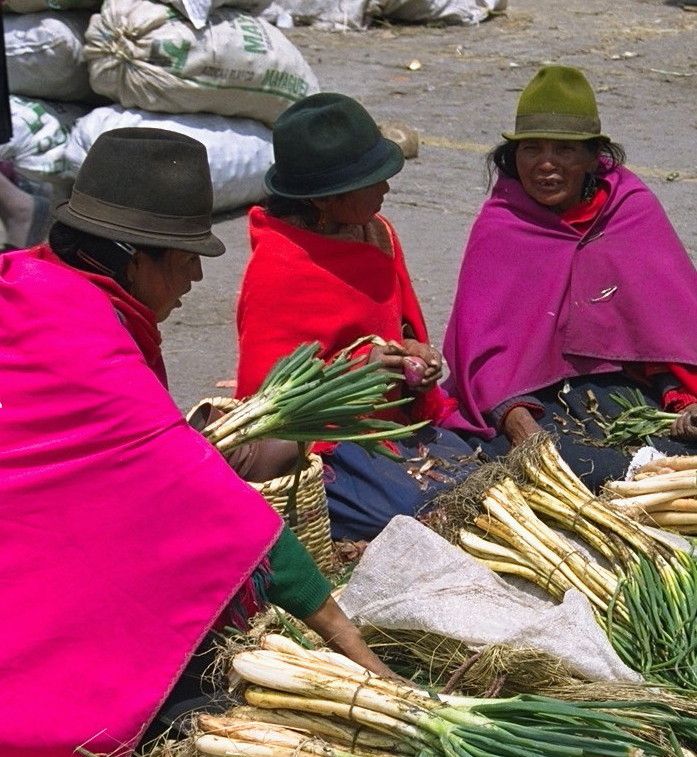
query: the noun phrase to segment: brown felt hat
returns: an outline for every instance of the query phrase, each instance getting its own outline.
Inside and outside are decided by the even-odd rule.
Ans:
[[[69,226],[108,239],[138,245],[178,249],[212,257],[220,255],[225,251],[224,243],[212,233],[213,192],[206,148],[200,141],[170,130],[142,127],[112,129],[100,135],[89,150],[78,172],[69,200],[58,203],[53,209],[53,218]]]
[[[514,132],[502,134],[507,140],[542,139],[573,140],[577,141],[595,138],[609,140],[601,132],[601,124],[595,96],[590,84],[581,71],[572,67],[556,65],[549,65],[541,68],[521,93],[517,109]]]

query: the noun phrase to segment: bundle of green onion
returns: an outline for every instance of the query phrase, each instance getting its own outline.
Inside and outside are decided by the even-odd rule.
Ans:
[[[629,391],[630,397],[617,393],[609,395],[623,410],[620,415],[608,422],[605,427],[605,435],[606,443],[611,446],[620,446],[640,442],[652,445],[651,435],[665,435],[680,414],[665,411],[648,405],[640,390],[634,389]]]
[[[224,455],[241,445],[258,439],[271,437],[301,442],[336,441],[354,441],[373,451],[391,454],[381,441],[405,438],[427,422],[405,425],[374,417],[376,413],[409,402],[410,397],[387,402],[386,396],[402,376],[384,371],[379,362],[365,363],[362,358],[350,358],[348,349],[329,362],[317,357],[321,347],[319,342],[302,344],[292,353],[276,363],[257,392],[241,401],[230,411],[204,429],[203,433]]]
[[[614,648],[625,662],[643,675],[646,680],[663,685],[680,694],[694,698],[697,694],[697,641],[695,637],[695,624],[697,620],[697,563],[692,555],[677,550],[670,570],[660,570],[654,561],[638,554],[636,563],[629,568],[618,589],[617,597],[631,620],[630,634],[613,622],[612,608],[608,611],[606,629]]]
[[[245,718],[267,709],[282,714],[284,727],[304,730],[308,744],[312,737],[333,734],[325,752],[328,757],[345,757],[346,753],[378,755],[401,754],[430,757],[625,757],[683,755],[679,742],[697,737],[697,720],[662,704],[643,701],[565,702],[548,697],[520,696],[503,699],[486,699],[463,697],[439,697],[371,674],[340,655],[303,650],[289,651],[287,639],[279,652],[267,637],[262,644],[267,648],[243,651],[232,657],[233,670],[248,684],[243,696],[255,710],[246,711]],[[216,751],[208,751],[209,738],[202,734],[195,743],[200,754],[254,755],[253,750],[231,744],[225,752],[224,736],[217,737]],[[375,737],[374,744],[353,741],[349,733],[342,745],[337,744],[342,725],[360,724],[362,738]],[[290,751],[274,751],[273,757],[292,756]],[[318,755],[314,748],[299,750]],[[327,726],[315,725],[321,719]]]

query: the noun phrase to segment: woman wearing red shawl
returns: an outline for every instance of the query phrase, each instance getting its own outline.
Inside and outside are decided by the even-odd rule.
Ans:
[[[199,670],[204,649],[210,658],[211,628],[239,626],[268,599],[304,620],[344,653],[372,669],[389,674],[330,596],[330,585],[273,510],[184,419],[167,391],[158,326],[202,275],[200,257],[221,255],[225,246],[211,231],[212,190],[205,146],[188,137],[159,129],[136,128],[108,131],[97,139],[80,169],[70,200],[57,206],[48,245],[0,255],[0,482],[2,603],[5,621],[0,632],[0,753],[5,757],[68,757],[80,746],[94,753],[130,756],[140,739],[152,737],[186,707],[182,700],[198,698],[192,705],[205,705]]]
[[[655,439],[655,446],[669,454],[685,453],[697,439],[697,272],[655,195],[623,165],[625,151],[602,134],[594,92],[580,70],[562,66],[545,66],[537,73],[520,96],[515,131],[489,155],[490,170],[498,169],[498,179],[473,226],[462,263],[457,292],[445,339],[444,354],[451,373],[444,385],[459,405],[458,420],[466,419],[473,431],[491,441],[487,451],[501,453],[542,429],[562,432],[559,441],[564,457],[592,487],[625,474],[628,460],[621,450],[584,442],[579,432],[599,440],[604,434],[587,406],[591,396],[604,416],[616,417],[622,409],[609,395],[639,387],[649,403],[680,413],[668,439]]]
[[[319,93],[294,104],[276,122],[273,132],[275,163],[265,177],[271,195],[265,207],[252,208],[249,219],[252,252],[243,281],[237,309],[239,344],[237,397],[255,392],[274,361],[304,342],[319,341],[326,360],[368,334],[381,338],[380,344],[358,347],[354,353],[405,376],[394,396],[409,396],[413,402],[393,410],[388,417],[404,424],[425,419],[437,424],[447,412],[444,396],[436,384],[441,375],[441,355],[429,343],[425,324],[394,228],[379,212],[389,185],[387,180],[400,171],[405,160],[399,146],[383,137],[371,116],[353,99],[337,93]],[[461,461],[473,452],[456,434],[429,425],[405,444],[396,445],[409,462],[402,464],[378,455],[372,456],[353,443],[316,447],[325,459],[325,477],[333,539],[370,540],[397,514],[416,515],[444,487],[464,478],[470,469]],[[433,465],[435,457],[448,461],[444,469]]]

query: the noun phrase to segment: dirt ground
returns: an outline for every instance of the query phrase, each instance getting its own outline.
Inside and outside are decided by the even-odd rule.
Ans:
[[[418,130],[421,151],[392,182],[383,210],[398,230],[434,343],[440,344],[454,292],[463,246],[475,213],[486,196],[485,153],[500,140],[500,133],[512,127],[519,92],[542,63],[558,63],[582,67],[596,90],[604,132],[626,147],[629,164],[659,196],[693,258],[697,261],[697,227],[694,210],[697,193],[697,14],[660,0],[509,0],[509,10],[479,25],[438,28],[382,26],[365,31],[341,33],[298,28],[285,31],[312,66],[324,91],[339,91],[361,100],[377,121],[400,120]],[[244,212],[218,217],[215,227],[229,249],[222,258],[205,262],[205,280],[197,285],[163,327],[165,351],[173,395],[183,411],[205,396],[228,394],[235,363],[233,305],[248,249]]]

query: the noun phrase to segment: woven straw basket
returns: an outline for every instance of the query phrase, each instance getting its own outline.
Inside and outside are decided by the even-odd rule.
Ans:
[[[331,538],[327,498],[323,480],[323,463],[320,456],[310,452],[307,457],[305,466],[298,473],[293,473],[263,482],[247,482],[262,495],[283,519],[307,549],[321,571],[326,572],[332,567],[334,550]],[[230,398],[215,397],[202,400],[187,415],[187,419],[191,422],[197,414],[207,416],[211,406],[227,413],[234,408],[238,401]],[[205,429],[201,432],[206,435]]]

